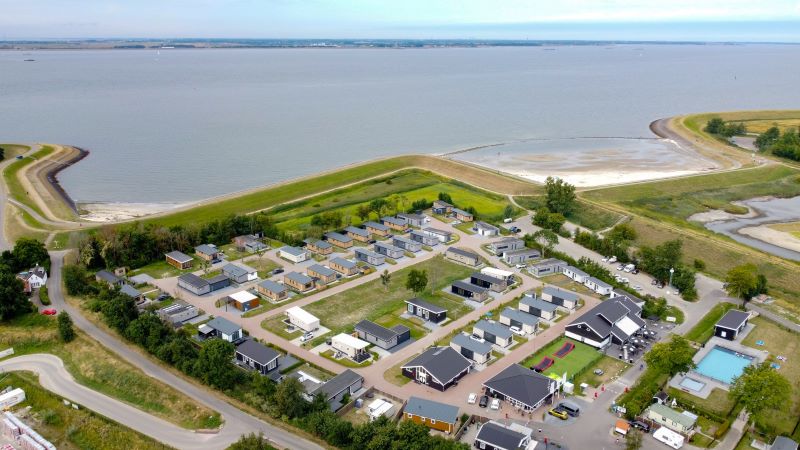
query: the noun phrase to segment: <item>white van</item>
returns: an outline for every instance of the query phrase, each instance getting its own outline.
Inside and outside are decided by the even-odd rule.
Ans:
[[[628,264],[624,267],[624,271],[628,273],[632,272],[635,268],[635,265],[633,264]]]
[[[513,222],[513,218],[507,218],[502,222],[506,223],[510,223]]]

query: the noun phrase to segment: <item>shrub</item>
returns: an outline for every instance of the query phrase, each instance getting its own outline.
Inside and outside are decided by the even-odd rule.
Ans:
[[[51,302],[49,297],[48,290],[47,286],[42,286],[39,291],[39,298],[40,300],[43,305],[51,305]]]

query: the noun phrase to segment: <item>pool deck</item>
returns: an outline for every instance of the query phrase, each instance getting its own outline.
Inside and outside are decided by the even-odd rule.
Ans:
[[[706,399],[714,388],[718,388],[728,391],[729,385],[713,378],[708,377],[694,371],[692,371],[684,375],[678,374],[669,381],[669,386],[683,391],[700,398]],[[693,359],[694,363],[698,364],[714,347],[719,346],[752,357],[756,363],[761,364],[766,360],[768,353],[766,350],[760,350],[745,346],[739,342],[731,341],[717,337],[712,337],[695,355]],[[705,384],[703,388],[699,391],[690,390],[680,385],[681,381],[685,378],[690,378]]]

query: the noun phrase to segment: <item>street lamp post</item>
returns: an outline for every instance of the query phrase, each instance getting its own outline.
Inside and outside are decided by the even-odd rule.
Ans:
[[[674,268],[670,268],[670,277],[669,284],[670,288],[674,288],[673,285],[673,280]]]

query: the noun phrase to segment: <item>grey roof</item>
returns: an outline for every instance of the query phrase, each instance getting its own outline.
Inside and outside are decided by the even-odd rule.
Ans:
[[[498,240],[490,243],[489,245],[494,248],[495,248],[500,245],[506,244],[517,243],[523,243],[524,245],[524,240],[514,237],[505,237],[503,238]]]
[[[564,269],[576,274],[577,275],[584,277],[589,277],[589,274],[573,266],[569,265]]]
[[[562,265],[566,266],[568,264],[564,261],[559,259],[553,258],[548,258],[536,262],[532,264],[532,267],[539,267],[553,265]]]
[[[390,229],[385,225],[372,221],[367,221],[362,224],[363,226],[372,228],[383,231],[387,231]]]
[[[447,312],[447,309],[442,307],[426,301],[418,298],[412,298],[405,301],[407,303],[409,303],[421,308],[429,311],[433,313],[438,313]]]
[[[210,327],[224,334],[231,335],[242,328],[240,326],[222,317],[215,317],[205,324]]]
[[[607,288],[611,288],[613,287],[609,284],[599,279],[594,277],[590,277],[587,281],[588,282],[594,283],[596,285],[600,287]]]
[[[474,327],[483,330],[492,334],[498,337],[505,339],[511,338],[513,335],[509,328],[497,322],[490,322],[484,319],[482,319],[475,324]]]
[[[356,248],[353,253],[359,253],[372,257],[379,258],[383,258],[383,255],[381,255],[375,252],[368,249],[362,248]]]
[[[543,311],[551,312],[555,312],[558,308],[556,304],[548,302],[534,296],[525,295],[520,301],[520,303]]]
[[[551,379],[534,371],[522,366],[518,364],[513,364],[508,367],[490,379],[483,383],[483,385],[506,396],[513,398],[531,407],[537,404],[550,394],[550,385],[555,382]]]
[[[285,277],[296,282],[304,285],[313,282],[313,279],[304,274],[297,272],[290,272],[285,274]]]
[[[715,325],[728,329],[735,330],[745,322],[749,317],[749,313],[734,309],[730,309]]]
[[[535,325],[539,322],[539,318],[530,314],[508,307],[506,307],[500,314],[500,315],[522,323],[526,325]]]
[[[390,329],[368,320],[362,320],[353,327],[357,331],[361,331],[374,336],[381,340],[388,341],[401,334],[409,330],[408,328],[402,325]]]
[[[348,369],[337,375],[322,385],[316,388],[310,395],[314,396],[317,394],[321,393],[325,395],[327,400],[331,399],[352,385],[363,379],[363,377],[350,369]]]
[[[420,214],[410,213],[399,213],[397,216],[401,218],[409,219],[412,220],[416,220],[420,221],[424,220],[425,216]]]
[[[318,248],[323,249],[333,248],[332,244],[322,240],[312,240],[307,244],[312,244]],[[351,238],[347,237],[347,239],[351,240]],[[338,234],[340,233],[335,233]]]
[[[266,365],[280,356],[279,352],[256,341],[251,339],[248,339],[236,347],[236,352],[237,352],[263,365]]]
[[[216,247],[206,244],[202,244],[196,247],[195,246],[195,251],[201,253],[205,254],[210,255],[218,253],[218,249]]]
[[[130,285],[126,284],[125,284],[120,287],[120,292],[125,294],[131,297],[136,298],[140,296],[142,294],[137,289]]]
[[[527,435],[505,427],[498,423],[491,421],[483,424],[478,432],[476,439],[487,443],[496,448],[511,450],[521,450],[520,442],[527,437]]]
[[[402,367],[422,367],[442,384],[446,384],[455,378],[473,364],[458,352],[449,347],[431,347],[415,358],[403,365]]]
[[[491,353],[492,349],[491,344],[486,343],[477,341],[462,333],[458,333],[451,339],[451,343],[459,346],[478,354],[487,355]]]
[[[381,218],[381,221],[391,223],[400,226],[405,226],[406,222],[403,220],[396,217],[386,216]]]
[[[506,282],[506,280],[501,279],[488,275],[484,274],[480,272],[475,272],[470,276],[473,278],[487,282],[493,284],[502,284]]]
[[[355,262],[339,257],[335,257],[330,260],[331,263],[335,263],[345,268],[353,268],[358,266]]]
[[[374,244],[376,248],[379,247],[387,249],[393,251],[402,251],[404,250],[400,248],[390,244],[383,242],[377,242]]]
[[[451,423],[457,422],[459,407],[413,396],[409,398],[403,413],[408,413],[442,422]]]
[[[278,294],[287,290],[287,289],[284,285],[271,280],[265,280],[257,285],[271,292]]]
[[[369,232],[367,230],[353,226],[349,226],[345,228],[345,231],[348,232],[361,236],[367,237],[369,236]]]
[[[321,265],[319,264],[313,264],[306,269],[308,270],[306,271],[311,270],[323,276],[329,277],[330,276],[335,276],[336,272],[329,268]]]
[[[485,229],[499,231],[498,227],[482,221],[476,221],[473,225],[477,228],[483,228]]]
[[[449,203],[442,200],[434,200],[433,203],[434,206],[440,206],[444,207],[445,206],[452,207],[453,205]]]
[[[280,252],[285,253],[287,253],[294,256],[299,256],[305,254],[306,251],[300,248],[291,246],[285,246],[280,248]]]
[[[410,235],[415,236],[419,236],[427,238],[433,238],[433,237],[419,230],[412,230],[410,233]]]
[[[690,416],[677,411],[665,405],[658,403],[653,403],[647,408],[650,410],[665,418],[667,418],[673,422],[681,425],[685,428],[690,428],[696,423],[696,417],[690,417]]]
[[[175,260],[182,263],[192,261],[193,258],[179,251],[173,251],[168,253],[164,256],[167,256],[174,260]]]
[[[472,292],[481,294],[487,292],[488,289],[478,286],[461,280],[457,280],[452,283],[452,286],[466,290]]]
[[[209,285],[209,281],[198,276],[192,273],[187,273],[179,276],[178,280],[188,284],[194,287],[199,288]]]
[[[448,254],[449,253],[454,253],[459,255],[476,259],[480,259],[480,256],[478,254],[462,249],[454,247],[451,247],[447,249]]]
[[[562,299],[571,301],[576,302],[579,300],[579,296],[577,294],[567,291],[549,286],[547,286],[542,289],[542,293],[544,294],[546,293],[554,297],[557,297]]]
[[[640,311],[632,302],[623,297],[618,297],[601,302],[593,308],[582,315],[572,322],[568,327],[582,323],[584,323],[597,333],[602,338],[606,338],[612,333],[622,340],[626,340],[629,336],[613,324],[624,317],[627,316],[640,327],[644,326],[644,322],[638,315]]]
[[[472,214],[464,210],[457,208],[452,208],[452,212],[453,212],[457,214],[468,216],[472,216]]]
[[[511,250],[513,251],[504,252],[503,256],[505,257],[523,255],[531,255],[531,254],[540,256],[541,252],[540,251],[536,249],[524,248],[525,249]]]
[[[791,439],[787,437],[783,436],[779,436],[775,438],[775,439],[769,449],[772,450],[798,450],[798,443]]]
[[[187,304],[179,303],[175,303],[173,304],[159,309],[158,312],[169,316],[173,316],[183,312],[187,310],[192,310],[190,309],[198,310],[195,306]]]
[[[220,274],[215,276],[214,276],[207,279],[208,283],[213,285],[214,284],[222,282],[228,282],[229,284],[229,280],[227,276]]]
[[[352,238],[343,234],[336,232],[330,232],[325,234],[325,236],[329,239],[333,239],[344,243],[351,242]]]
[[[423,231],[434,234],[441,235],[451,236],[452,232],[430,227],[427,227],[423,229]]]
[[[251,272],[235,264],[229,263],[222,267],[223,273],[227,273],[235,277],[238,277],[246,275]]]
[[[617,297],[622,297],[626,298],[634,303],[638,306],[644,305],[644,300],[643,300],[632,294],[622,289],[616,288],[611,292]]]
[[[404,242],[402,243],[409,244],[419,244],[419,243],[408,238],[401,236],[393,236],[393,241]]]
[[[101,270],[96,273],[96,277],[100,278],[100,279],[109,283],[118,283],[121,279],[109,271],[107,270]]]

